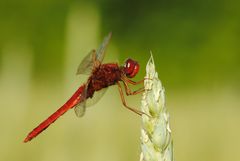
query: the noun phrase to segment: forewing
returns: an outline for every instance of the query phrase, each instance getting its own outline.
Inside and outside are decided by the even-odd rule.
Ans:
[[[96,53],[96,57],[99,62],[102,62],[104,58],[105,52],[111,38],[112,34],[111,31],[108,35],[108,36],[105,37],[102,43],[98,49]]]
[[[77,75],[81,74],[85,74],[90,75],[93,69],[94,63],[93,59],[94,59],[95,56],[96,58],[96,52],[97,51],[93,50],[89,52],[81,62],[78,67],[76,75],[77,73]]]
[[[105,52],[111,38],[112,33],[109,33],[108,36],[105,37],[102,43],[96,53],[96,50],[93,50],[88,53],[88,54],[82,61],[78,67],[76,75],[77,73],[77,75],[81,74],[85,74],[90,75],[95,66],[97,65],[95,64],[100,65],[104,58]],[[98,61],[98,63],[95,63],[95,61]]]

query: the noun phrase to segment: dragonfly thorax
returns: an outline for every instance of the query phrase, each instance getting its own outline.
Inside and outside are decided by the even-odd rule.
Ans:
[[[116,64],[110,63],[108,64],[101,64],[99,68],[95,70],[89,78],[88,82],[88,97],[91,97],[95,91],[102,90],[100,89],[105,88],[109,86],[117,84],[116,83],[116,82],[121,80],[121,76],[122,72],[118,65]]]

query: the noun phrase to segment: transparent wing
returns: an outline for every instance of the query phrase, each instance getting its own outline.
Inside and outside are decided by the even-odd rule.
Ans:
[[[87,88],[86,88],[81,96],[83,98],[81,98],[83,101],[75,106],[74,109],[75,113],[77,117],[81,117],[84,116],[86,109],[86,107],[89,107],[97,103],[102,97],[105,93],[107,89],[108,88],[104,88],[100,90],[95,92],[92,98],[90,98],[86,99],[87,92]]]
[[[108,45],[111,38],[112,33],[109,33],[108,36],[105,37],[102,43],[96,53],[96,50],[93,50],[88,53],[88,54],[82,61],[78,67],[76,75],[82,74],[87,74],[87,75],[91,74],[92,70],[98,66],[95,65],[100,65],[104,58],[105,53],[107,46]],[[95,61],[98,61],[98,63],[95,63]]]
[[[101,62],[103,61],[106,49],[108,45],[112,35],[111,31],[108,35],[108,36],[105,37],[102,44],[100,46],[97,51],[96,56],[97,60]]]
[[[106,49],[108,45],[111,38],[112,33],[109,33],[108,36],[105,37],[102,44],[100,46],[97,51],[93,50],[90,52],[88,54],[82,61],[78,67],[77,71],[77,75],[80,74],[85,74],[90,75],[93,69],[97,67],[97,65],[101,65],[101,63],[104,58]],[[99,91],[95,92],[93,97],[91,98],[86,99],[87,93],[87,86],[89,85],[86,85],[86,87],[84,91],[81,96],[81,100],[83,100],[81,103],[77,104],[74,108],[75,112],[78,117],[82,117],[87,109],[85,108],[93,105],[99,101],[106,91],[107,88],[104,88]]]
[[[93,59],[96,57],[96,52],[97,51],[93,50],[89,52],[81,62],[78,67],[76,75],[77,73],[77,75],[82,74],[87,74],[87,75],[91,74],[91,73],[93,69],[94,63]]]
[[[86,85],[85,88],[82,93],[80,97],[80,100],[83,100],[81,102],[77,104],[74,108],[75,113],[77,117],[81,117],[84,116],[86,109],[86,104],[87,90],[87,86],[89,85]]]
[[[104,88],[100,90],[95,92],[93,97],[92,98],[88,98],[86,101],[86,107],[88,107],[92,106],[98,102],[103,96],[106,92],[108,88]]]
[[[82,103],[80,103],[76,105],[74,109],[75,113],[77,117],[83,117],[85,113],[86,109],[86,106]]]

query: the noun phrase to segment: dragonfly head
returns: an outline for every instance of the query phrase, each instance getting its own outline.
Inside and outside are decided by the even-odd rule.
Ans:
[[[124,65],[123,67],[123,71],[126,75],[128,78],[132,78],[136,76],[135,75],[138,73],[139,69],[139,65],[138,62],[133,60],[129,58],[129,59],[126,60]]]

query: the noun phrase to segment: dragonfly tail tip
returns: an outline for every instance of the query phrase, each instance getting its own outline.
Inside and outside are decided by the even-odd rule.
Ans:
[[[27,137],[26,137],[23,142],[26,143],[31,140]]]

